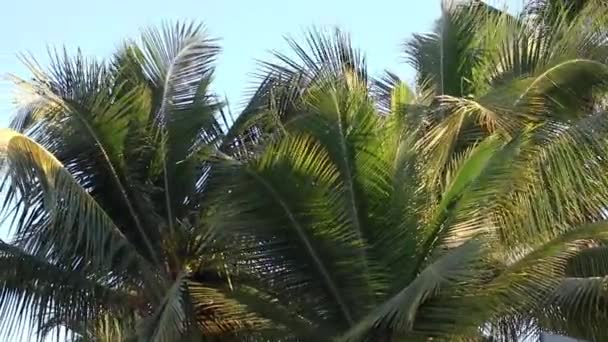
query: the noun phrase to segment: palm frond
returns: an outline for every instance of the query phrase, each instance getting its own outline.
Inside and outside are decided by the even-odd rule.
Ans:
[[[50,73],[46,73],[31,64],[35,78],[29,82],[18,79],[16,81],[24,93],[36,99],[35,106],[30,108],[33,126],[26,128],[28,134],[62,161],[71,174],[76,175],[78,182],[94,195],[95,199],[104,205],[105,209],[120,207],[128,211],[130,215],[121,217],[121,223],[137,228],[123,232],[133,239],[144,241],[139,247],[148,258],[158,258],[150,236],[155,236],[155,230],[144,230],[141,214],[137,210],[138,206],[131,197],[131,192],[125,181],[123,154],[125,150],[126,137],[130,114],[141,115],[142,96],[146,94],[143,88],[137,87],[126,91],[115,84],[103,64],[89,63],[80,56],[73,61],[67,57],[58,59]],[[116,98],[116,93],[123,93],[124,97]]]
[[[261,68],[258,73],[259,83],[249,95],[249,101],[228,134],[229,139],[228,143],[241,145],[250,140],[256,140],[266,135],[277,131],[282,132],[281,124],[291,120],[299,115],[303,105],[303,95],[316,84],[322,84],[326,82],[342,82],[347,75],[351,74],[365,84],[368,78],[365,60],[364,56],[352,46],[349,35],[337,29],[330,33],[319,29],[312,29],[304,36],[305,43],[301,44],[292,38],[287,38],[287,42],[294,55],[274,52],[275,61],[260,61]],[[237,134],[242,136],[234,142]]]
[[[220,104],[210,92],[209,87],[213,74],[215,58],[219,51],[219,47],[213,39],[208,38],[202,25],[193,23],[177,23],[173,25],[167,24],[160,30],[151,28],[143,32],[141,40],[141,67],[144,73],[152,84],[154,97],[158,102],[153,104],[156,122],[159,151],[162,168],[166,221],[171,235],[176,228],[176,218],[182,217],[186,212],[184,205],[193,194],[192,189],[203,174],[194,172],[199,161],[197,155],[202,147],[213,146],[222,134],[222,130],[215,116]]]
[[[566,231],[571,227],[604,218],[603,209],[608,198],[605,190],[606,178],[602,171],[604,167],[603,148],[605,143],[602,136],[605,129],[601,113],[584,119],[569,127],[559,123],[551,124],[538,128],[513,164],[513,168],[520,168],[519,177],[515,179],[510,190],[505,193],[500,207],[497,207],[502,226],[507,227],[502,233],[503,243],[512,246],[519,244],[524,245],[553,238]],[[578,195],[572,196],[575,191]]]
[[[459,163],[448,177],[448,182],[442,194],[441,200],[434,209],[426,227],[420,232],[423,236],[423,241],[415,267],[413,272],[418,272],[425,261],[433,252],[436,247],[445,243],[450,240],[457,245],[479,234],[488,232],[493,226],[484,215],[480,213],[476,206],[479,202],[480,197],[487,201],[491,198],[488,193],[493,187],[488,184],[504,174],[504,161],[509,159],[517,147],[517,140],[504,147],[498,136],[493,136],[486,139],[464,156],[463,161]],[[475,192],[482,192],[481,196]]]
[[[419,86],[427,88],[422,90],[433,90],[436,95],[466,96],[477,93],[480,85],[477,78],[486,76],[477,74],[475,70],[483,61],[482,56],[482,50],[475,46],[477,33],[488,20],[492,20],[501,15],[499,11],[481,2],[442,2],[442,16],[438,21],[432,33],[422,34],[417,34],[404,46],[409,61],[417,72]]]
[[[557,22],[561,20],[573,20],[582,13],[585,6],[595,2],[592,0],[576,0],[572,1],[556,0],[535,0],[527,2],[525,10],[528,14],[536,15],[538,21],[546,26],[551,27]]]
[[[307,83],[311,83],[318,79],[325,79],[328,77],[334,77],[342,75],[346,72],[355,74],[359,78],[363,80],[367,80],[367,75],[365,59],[360,52],[352,47],[351,41],[349,35],[336,28],[332,34],[326,33],[318,29],[313,29],[308,32],[305,40],[307,45],[303,46],[293,39],[286,39],[291,48],[296,54],[296,58],[291,58],[284,54],[276,52],[275,56],[281,63],[263,63],[266,72],[263,74],[280,75],[284,76],[289,80],[296,76],[302,76]]]
[[[531,323],[529,333],[537,332],[548,312],[552,299],[559,290],[563,280],[567,275],[569,260],[578,253],[586,249],[589,241],[595,239],[604,240],[606,236],[606,222],[601,222],[574,227],[567,232],[544,243],[541,243],[512,255],[513,261],[498,269],[500,273],[485,286],[486,294],[479,294],[491,300],[495,319],[491,319],[488,328],[498,334],[517,335],[517,328],[526,326],[526,321]]]
[[[433,316],[427,312],[423,320],[418,313],[432,297],[450,290],[450,287],[458,287],[463,282],[470,282],[483,274],[479,267],[482,261],[481,244],[473,242],[461,246],[447,253],[425,268],[413,281],[397,294],[381,305],[349,331],[342,339],[346,341],[371,341],[395,337],[399,338],[409,336],[413,338],[418,334],[429,336],[423,327],[427,322],[433,326],[432,333],[450,335],[452,331],[454,320],[458,321],[458,310],[452,310],[450,315],[442,315],[442,311],[436,311]],[[452,309],[446,305],[443,309],[443,314]],[[477,324],[472,324],[472,329],[476,330]],[[463,304],[455,300],[454,305]],[[462,325],[458,329],[465,330]]]
[[[349,215],[343,211],[340,192],[332,191],[338,184],[338,174],[329,157],[320,145],[310,138],[294,136],[281,141],[275,145],[267,148],[259,158],[244,165],[230,163],[225,171],[232,184],[222,198],[224,210],[218,231],[235,232],[240,239],[231,238],[237,245],[235,251],[242,251],[238,259],[249,260],[242,265],[259,275],[273,289],[277,289],[280,295],[288,297],[296,309],[303,293],[316,293],[313,297],[306,296],[307,306],[314,309],[301,314],[314,316],[308,319],[318,319],[340,325],[353,320],[357,310],[368,306],[369,297],[361,295],[361,288],[367,293],[370,274],[359,269],[363,246],[349,224]],[[358,267],[358,272],[347,271],[353,267]]]
[[[30,253],[70,264],[79,269],[110,270],[125,272],[131,269],[148,269],[150,265],[149,260],[140,253],[121,232],[108,215],[52,154],[32,140],[11,130],[4,130],[1,135],[2,166],[5,176],[2,185],[7,194],[3,209],[8,213],[15,213],[14,227],[16,234],[16,243]]]
[[[117,288],[115,283],[119,279],[110,279],[104,273],[96,274],[90,270],[82,271],[70,265],[59,262],[51,263],[43,257],[32,255],[17,247],[1,242],[0,247],[0,315],[3,323],[0,328],[6,336],[13,336],[21,334],[24,329],[41,329],[39,333],[44,333],[46,324],[42,324],[45,317],[52,316],[56,322],[68,322],[92,320],[96,320],[101,312],[108,310],[123,312],[130,309],[130,305],[137,303],[138,299]]]
[[[543,329],[568,336],[590,340],[601,340],[607,337],[604,327],[604,323],[608,316],[607,308],[606,277],[589,277],[587,278],[564,278],[559,285],[548,298],[543,309],[539,314],[539,324]]]
[[[187,286],[193,317],[204,336],[247,336],[262,332],[266,330],[280,330],[268,325],[271,323],[265,318],[257,313],[244,301],[239,300],[243,294],[240,290],[238,294],[233,288],[212,287],[193,281],[188,281]],[[272,305],[270,302],[265,305]]]
[[[146,320],[141,327],[138,335],[149,341],[160,342],[165,342],[178,340],[186,333],[191,323],[186,310],[186,291],[187,287],[186,280],[187,282],[186,274],[181,273],[166,293],[159,306],[150,318]]]
[[[605,81],[608,71],[608,67],[603,63],[585,59],[571,59],[553,66],[539,75],[531,79],[529,85],[514,104],[519,104],[521,100],[530,96],[530,94],[536,94],[544,99],[546,109],[550,114],[552,118],[561,119],[565,121],[574,117],[587,114],[593,111],[593,92],[603,89],[605,90],[606,85]]]
[[[608,275],[608,248],[603,245],[590,243],[590,245],[595,246],[583,250],[578,253],[569,260],[567,271],[567,275],[571,277],[602,277]]]

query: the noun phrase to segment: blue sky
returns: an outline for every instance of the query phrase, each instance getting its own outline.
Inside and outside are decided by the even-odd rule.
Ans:
[[[441,0],[370,0],[366,1],[338,0],[305,0],[296,1],[274,0],[121,0],[88,1],[79,0],[7,0],[0,14],[0,74],[15,74],[26,77],[27,72],[16,56],[20,53],[31,53],[44,65],[47,60],[47,47],[67,47],[70,52],[80,47],[86,55],[101,57],[108,56],[123,39],[137,36],[142,27],[158,24],[165,20],[189,19],[203,21],[212,36],[220,38],[223,51],[219,58],[215,87],[221,95],[227,95],[232,104],[242,103],[244,90],[252,81],[251,73],[255,71],[257,59],[269,58],[271,49],[285,50],[284,35],[299,37],[308,27],[337,27],[351,33],[354,44],[365,52],[371,72],[375,74],[387,69],[407,78],[412,79],[412,70],[404,63],[401,45],[412,33],[428,31],[439,14]],[[12,112],[12,86],[8,81],[0,80],[0,127],[5,127]],[[492,0],[493,4],[507,4],[509,8],[520,7],[522,0]]]

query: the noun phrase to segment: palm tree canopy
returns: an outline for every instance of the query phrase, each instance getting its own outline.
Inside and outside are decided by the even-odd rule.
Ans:
[[[106,62],[57,53],[47,72],[28,59],[33,78],[15,81],[27,96],[11,127],[1,133],[3,210],[12,220],[12,239],[0,244],[0,303],[4,332],[11,333],[25,325],[39,329],[41,336],[61,325],[82,340],[108,341],[137,339],[151,341],[234,339],[375,341],[382,340],[511,340],[543,330],[599,340],[606,315],[605,294],[608,185],[605,151],[608,122],[605,118],[605,6],[595,0],[568,7],[540,0],[516,17],[479,2],[445,3],[432,33],[416,35],[403,46],[418,75],[413,89],[390,73],[376,79],[367,72],[365,57],[342,31],[312,30],[303,44],[289,40],[294,53],[261,63],[260,82],[238,119],[227,118],[225,105],[210,91],[219,47],[197,23],[175,23],[144,31],[138,41],[129,41]]]

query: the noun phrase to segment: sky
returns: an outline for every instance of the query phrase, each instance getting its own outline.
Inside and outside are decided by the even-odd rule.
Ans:
[[[254,80],[252,73],[256,71],[256,59],[271,59],[270,50],[286,51],[285,35],[300,39],[306,30],[315,27],[328,28],[339,27],[351,34],[354,45],[364,51],[372,75],[388,69],[407,79],[413,79],[413,72],[405,62],[402,45],[413,33],[429,31],[440,10],[440,0],[293,0],[106,0],[102,1],[70,0],[6,0],[0,13],[0,85],[0,127],[5,127],[14,111],[12,102],[14,91],[11,83],[3,77],[9,73],[27,78],[28,71],[19,60],[18,54],[30,53],[44,66],[48,61],[47,49],[67,47],[68,52],[81,48],[85,56],[108,57],[124,39],[137,37],[142,28],[174,20],[194,20],[204,23],[210,35],[219,38],[223,51],[218,60],[214,86],[219,95],[226,95],[234,108],[244,101],[243,93]],[[491,0],[493,4],[506,5],[510,8],[520,8],[522,0]]]
[[[196,20],[205,24],[211,36],[219,38],[223,50],[218,60],[214,85],[216,92],[227,96],[234,108],[244,101],[243,94],[254,80],[252,73],[256,71],[256,59],[269,59],[271,50],[286,51],[284,36],[301,37],[306,30],[314,27],[329,28],[338,27],[351,34],[353,44],[364,52],[372,75],[378,75],[387,68],[408,80],[413,80],[413,70],[405,63],[402,45],[413,33],[430,31],[434,21],[440,14],[440,0],[206,0],[105,0],[101,1],[79,0],[4,0],[0,12],[0,78],[0,128],[6,127],[14,111],[12,100],[14,93],[10,82],[3,77],[9,74],[27,78],[28,72],[17,56],[23,53],[32,54],[43,66],[48,63],[47,49],[67,47],[68,52],[80,48],[86,56],[108,57],[124,39],[137,37],[142,28],[169,20]],[[521,8],[522,0],[492,0],[491,3],[500,7],[505,6],[514,11]],[[0,236],[6,231],[0,225]]]

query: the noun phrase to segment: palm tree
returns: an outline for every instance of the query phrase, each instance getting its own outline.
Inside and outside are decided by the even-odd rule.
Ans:
[[[222,105],[210,91],[214,61],[219,49],[215,41],[207,36],[201,26],[193,24],[175,24],[145,31],[139,43],[129,42],[108,62],[89,60],[79,54],[73,58],[56,53],[50,72],[44,72],[32,61],[27,61],[33,74],[31,81],[16,80],[26,95],[22,109],[11,124],[14,129],[2,132],[4,212],[12,217],[12,241],[0,243],[2,289],[1,302],[4,326],[9,331],[20,330],[23,325],[35,326],[45,332],[62,325],[84,339],[112,341],[142,336],[147,340],[168,341],[184,334],[214,336],[262,326],[266,321],[247,312],[242,305],[230,297],[230,277],[222,257],[222,247],[215,244],[203,208],[206,201],[206,180],[209,173],[208,154],[217,144],[222,130],[217,118]]]
[[[578,16],[553,23],[550,30],[533,17],[515,17],[478,3],[445,7],[434,33],[416,36],[406,47],[419,76],[416,93],[390,75],[378,85],[368,77],[362,57],[341,33],[329,38],[310,34],[307,48],[291,41],[297,60],[279,54],[277,63],[266,63],[261,86],[233,129],[255,139],[245,163],[232,160],[225,182],[234,184],[223,198],[222,231],[238,236],[235,259],[261,276],[280,302],[301,306],[300,313],[327,335],[341,335],[346,339],[362,339],[473,338],[489,334],[508,341],[544,330],[577,334],[560,323],[578,324],[597,340],[605,314],[596,304],[603,300],[602,275],[606,193],[603,100],[606,72],[603,49],[605,7],[590,3]],[[255,159],[260,143],[268,149]]]
[[[390,74],[378,81],[367,73],[364,59],[343,33],[311,32],[304,47],[291,40],[297,59],[278,54],[278,61],[263,64],[261,82],[235,123],[224,119],[222,103],[209,91],[218,47],[199,26],[179,24],[145,32],[139,44],[129,42],[107,63],[59,56],[46,74],[32,62],[33,80],[18,82],[28,95],[10,130],[3,132],[4,211],[13,218],[13,240],[0,244],[0,306],[8,333],[25,324],[47,331],[61,325],[83,340],[108,341],[136,339],[160,341],[215,339],[319,340],[377,340],[477,339],[509,340],[542,330],[599,338],[605,314],[603,282],[607,228],[604,222],[608,191],[604,138],[608,125],[601,111],[607,66],[603,64],[602,39],[594,28],[603,26],[604,9],[591,2],[575,18],[547,23],[509,15],[476,2],[472,4],[446,5],[433,33],[413,37],[406,49],[419,75],[415,92]]]

